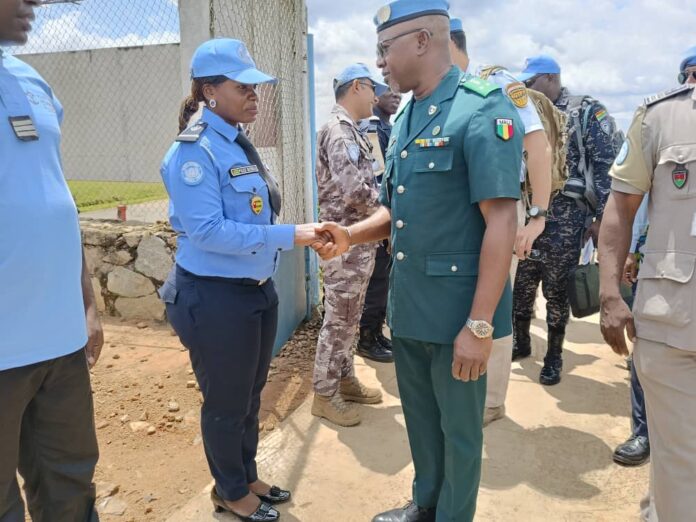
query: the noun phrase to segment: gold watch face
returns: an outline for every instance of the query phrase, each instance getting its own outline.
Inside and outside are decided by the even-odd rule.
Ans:
[[[479,338],[486,338],[491,336],[493,329],[493,327],[484,321],[471,321],[470,328],[475,335]]]

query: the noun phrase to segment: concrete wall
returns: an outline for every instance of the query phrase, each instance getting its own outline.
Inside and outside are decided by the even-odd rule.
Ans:
[[[65,110],[63,133],[63,154],[66,177],[72,179],[126,181],[160,181],[159,166],[164,155],[178,133],[178,111],[182,96],[181,64],[178,44],[148,46],[19,56],[38,70],[53,87]]]

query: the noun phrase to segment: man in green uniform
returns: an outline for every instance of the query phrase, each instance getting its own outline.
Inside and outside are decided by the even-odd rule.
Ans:
[[[482,424],[486,387],[486,365],[491,352],[494,326],[496,337],[511,334],[511,295],[508,276],[517,227],[516,200],[520,197],[519,178],[524,130],[515,109],[497,86],[477,78],[464,80],[450,58],[448,4],[445,0],[398,0],[380,9],[375,19],[379,38],[377,63],[394,92],[413,92],[413,99],[397,118],[388,147],[380,200],[382,206],[372,217],[346,228],[329,222],[322,229],[334,239],[318,251],[325,259],[346,251],[350,245],[391,237],[394,262],[390,276],[388,319],[392,333],[397,376],[415,468],[413,499],[406,507],[377,515],[373,522],[470,521],[474,517],[480,474],[482,446]]]

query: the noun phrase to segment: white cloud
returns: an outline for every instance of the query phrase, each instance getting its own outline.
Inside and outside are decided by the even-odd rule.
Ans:
[[[561,64],[564,82],[573,92],[589,94],[604,102],[623,128],[627,127],[634,110],[644,97],[675,85],[678,65],[682,51],[696,43],[696,4],[691,0],[594,0],[590,3],[582,0],[517,0],[480,2],[476,0],[451,0],[451,13],[463,19],[471,57],[478,62],[502,64],[514,71],[520,71],[527,56],[543,52],[553,55]],[[333,101],[330,85],[331,75],[352,61],[365,61],[374,65],[376,36],[371,17],[382,2],[371,2],[371,10],[361,1],[352,11],[345,2],[337,14],[326,8],[326,0],[308,0],[311,23],[310,31],[314,33],[317,62],[317,116],[319,126],[327,116]]]

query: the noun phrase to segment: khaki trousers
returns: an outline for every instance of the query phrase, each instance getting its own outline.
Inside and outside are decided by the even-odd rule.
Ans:
[[[512,359],[512,335],[494,340],[492,350],[487,369],[488,379],[487,391],[485,404],[486,408],[498,407],[504,405],[509,383]],[[525,213],[523,204],[519,201],[517,205],[518,215],[518,226],[524,226],[525,218]],[[514,281],[518,263],[518,258],[513,255],[510,271],[510,275],[511,281]]]
[[[645,395],[651,450],[651,488],[654,495],[654,507],[660,522],[687,522],[696,520],[696,352],[681,350],[662,344],[638,338],[634,352],[634,362]]]

